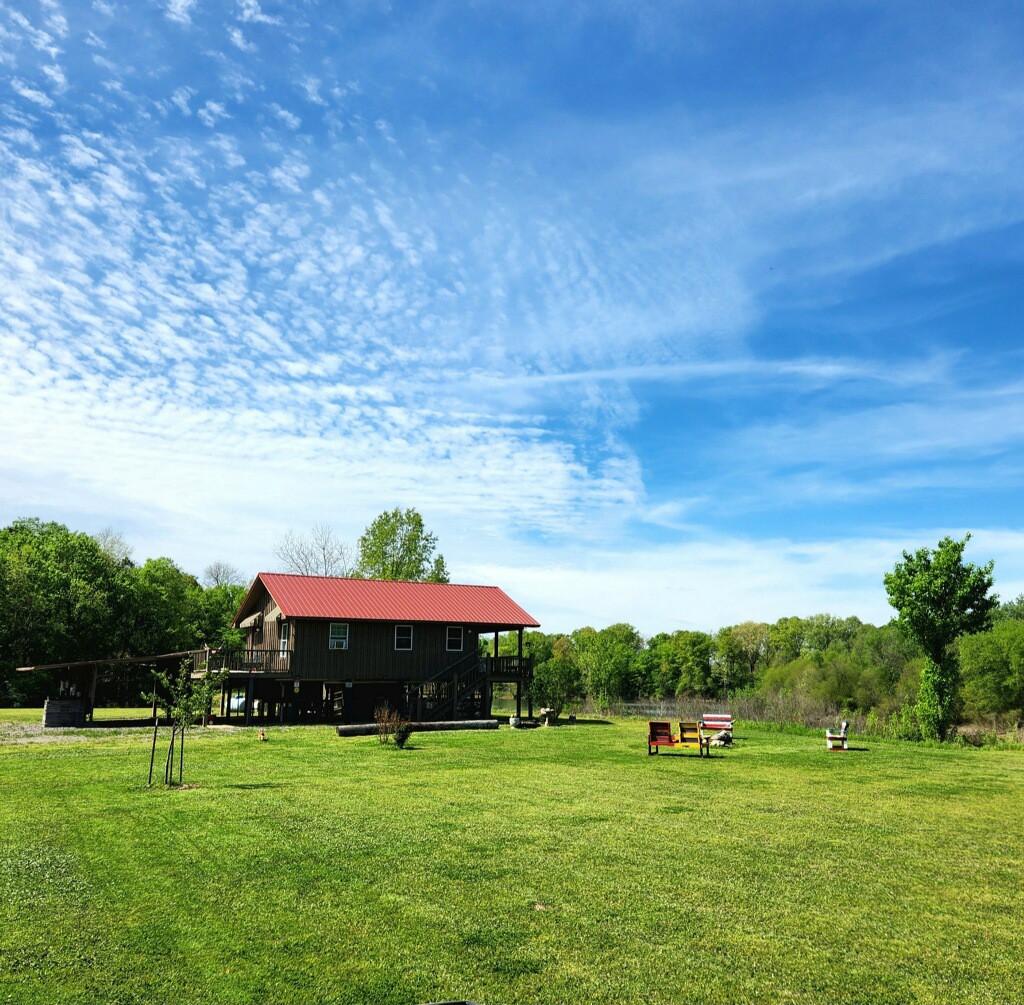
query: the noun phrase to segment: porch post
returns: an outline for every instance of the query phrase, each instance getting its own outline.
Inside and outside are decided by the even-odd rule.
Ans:
[[[245,714],[244,725],[249,726],[251,722],[252,703],[253,683],[253,672],[250,670],[247,681],[245,705]]]
[[[98,665],[94,665],[90,690],[89,707],[88,711],[89,721],[93,723],[94,719],[95,700],[98,678]]]
[[[521,669],[523,645],[523,631],[521,627],[517,633],[517,649],[519,669],[517,671],[517,708],[516,713],[517,717],[521,717],[522,691],[522,680]]]

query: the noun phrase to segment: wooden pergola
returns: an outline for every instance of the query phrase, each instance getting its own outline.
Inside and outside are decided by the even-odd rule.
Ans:
[[[97,685],[114,668],[134,668],[155,673],[162,667],[170,669],[188,660],[193,664],[193,673],[198,673],[208,660],[212,650],[204,649],[150,655],[52,663],[17,668],[17,672],[50,672],[58,682],[56,695],[46,697],[43,726],[75,726],[93,722]],[[158,710],[154,684],[154,696],[151,719],[157,720]],[[67,676],[64,680],[59,679],[62,674]]]

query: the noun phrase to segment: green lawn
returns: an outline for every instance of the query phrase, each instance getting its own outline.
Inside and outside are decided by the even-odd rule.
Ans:
[[[12,724],[41,724],[43,713],[41,708],[0,708],[0,726]],[[134,707],[132,708],[96,708],[94,715],[95,721],[127,718],[140,719],[151,718],[152,714],[151,707]]]
[[[414,735],[410,749],[381,748],[374,738],[337,738],[329,727],[272,728],[264,745],[253,731],[208,730],[190,744],[185,791],[146,790],[147,732],[98,731],[41,737],[33,714],[0,712],[10,724],[0,734],[0,1002],[293,1002],[410,1003],[462,997],[485,1003],[880,1002],[1019,1002],[1024,978],[1024,754],[1010,750],[941,749],[875,741],[854,744],[869,750],[827,755],[822,738],[743,727],[736,748],[707,762],[691,755],[647,757],[643,723],[583,724],[555,729]]]

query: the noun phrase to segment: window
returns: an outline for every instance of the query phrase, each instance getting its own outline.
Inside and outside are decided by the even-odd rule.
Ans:
[[[446,649],[449,651],[461,652],[463,649],[463,626],[447,626],[447,632]]]
[[[413,647],[413,626],[409,625],[395,625],[395,651],[411,651]]]
[[[290,623],[286,622],[280,622],[279,650],[281,654],[287,654],[289,649],[290,631]]]
[[[349,642],[349,625],[346,623],[331,623],[329,627],[329,650],[347,650]]]

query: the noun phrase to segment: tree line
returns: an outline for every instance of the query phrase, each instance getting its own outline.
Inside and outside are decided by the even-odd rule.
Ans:
[[[599,630],[587,626],[566,634],[524,633],[527,650],[536,658],[534,700],[558,709],[587,699],[599,707],[644,699],[717,699],[723,702],[740,695],[771,694],[800,696],[839,710],[887,717],[917,703],[926,659],[920,645],[904,635],[894,623],[877,626],[829,614],[783,618],[774,623],[746,622],[711,632],[688,630],[656,634],[646,639],[630,624],[620,623]],[[962,637],[957,645],[962,681],[961,716],[968,721],[1024,709],[1024,596],[998,608],[992,628]],[[500,652],[514,654],[515,637],[501,638]]]
[[[900,724],[900,734],[942,738],[955,722],[1024,710],[1024,595],[1001,605],[991,593],[992,564],[978,568],[963,561],[964,541],[946,539],[935,549],[906,554],[884,581],[898,616],[882,627],[830,614],[782,618],[772,624],[747,621],[712,632],[684,630],[644,637],[634,626],[620,622],[601,629],[586,626],[569,633],[525,632],[525,643],[535,662],[534,701],[558,709],[586,699],[600,706],[640,699],[696,698],[726,700],[739,695],[791,695]],[[39,704],[46,692],[47,678],[13,672],[18,666],[242,645],[242,635],[230,625],[248,587],[240,573],[226,562],[212,562],[198,579],[165,556],[136,563],[122,536],[111,531],[92,536],[53,522],[25,518],[0,532],[0,704]],[[287,534],[274,551],[283,570],[297,573],[448,582],[448,569],[418,511],[394,509],[378,515],[351,550],[326,525],[308,535]],[[516,637],[508,634],[499,641],[500,654],[515,654]]]
[[[1002,605],[992,594],[992,562],[979,568],[962,560],[967,538],[959,542],[946,537],[936,549],[908,553],[883,580],[898,617],[881,627],[829,614],[781,618],[773,624],[749,621],[708,632],[688,630],[656,634],[646,639],[630,624],[620,623],[598,630],[587,626],[566,634],[526,633],[525,640],[536,661],[534,699],[560,711],[569,703],[588,700],[600,706],[643,699],[696,698],[728,701],[731,696],[781,695],[807,699],[840,713],[861,712],[903,738],[944,738],[957,723],[1002,714],[1024,718],[1024,595]],[[516,640],[508,638],[499,645],[511,653]]]

